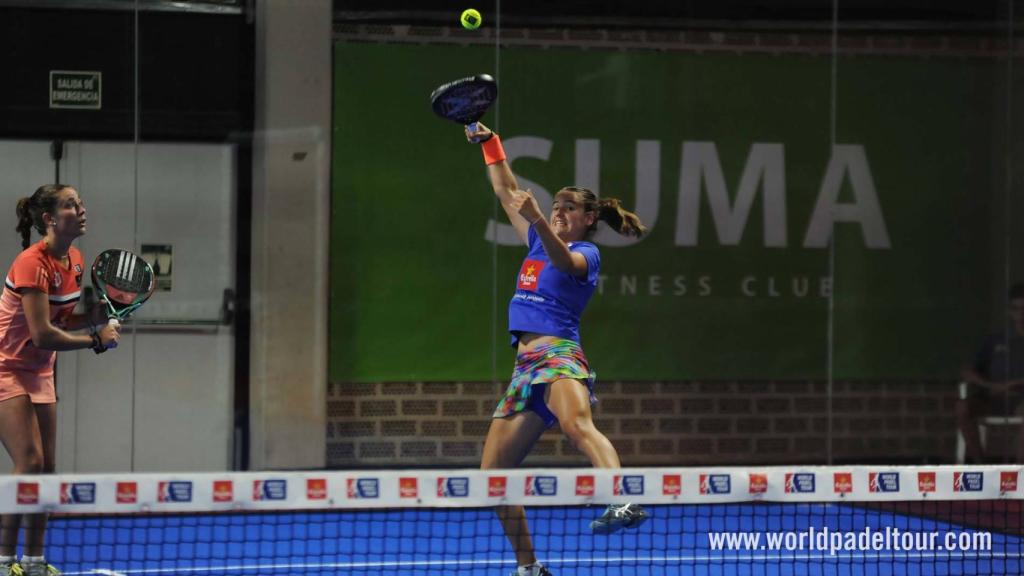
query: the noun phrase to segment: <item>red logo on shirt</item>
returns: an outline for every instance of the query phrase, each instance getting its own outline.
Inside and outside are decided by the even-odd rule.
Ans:
[[[523,264],[518,277],[517,288],[525,290],[533,291],[537,290],[539,276],[547,263],[541,261],[526,259]]]

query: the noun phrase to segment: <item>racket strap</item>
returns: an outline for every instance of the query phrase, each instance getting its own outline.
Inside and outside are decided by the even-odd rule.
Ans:
[[[485,162],[489,166],[506,160],[506,155],[499,137],[495,132],[492,137],[483,142],[481,145]]]

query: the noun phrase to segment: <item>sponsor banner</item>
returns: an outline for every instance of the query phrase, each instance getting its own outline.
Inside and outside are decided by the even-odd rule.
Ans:
[[[503,476],[493,476],[488,478],[488,497],[495,498],[505,498],[507,491],[507,477]]]
[[[187,503],[192,502],[193,494],[193,482],[189,481],[159,481],[157,489],[157,501],[163,503]]]
[[[1000,471],[1000,491],[1004,493],[1009,492],[1016,492],[1018,489],[1018,484],[1019,472],[1015,471]]]
[[[306,481],[306,496],[307,500],[311,500],[318,501],[327,499],[327,478],[308,478]]]
[[[678,496],[682,494],[682,490],[681,475],[677,474],[666,474],[662,476],[662,494],[666,496]]]
[[[60,500],[61,504],[95,504],[96,500],[96,483],[92,482],[62,482],[60,490]]]
[[[767,474],[757,473],[750,473],[748,476],[748,493],[758,495],[766,493],[768,486]]]
[[[253,501],[283,501],[287,499],[287,480],[283,479],[261,479],[253,481],[252,497]]]
[[[626,501],[648,504],[766,501],[789,502],[944,500],[977,500],[1024,499],[1019,483],[1021,468],[1012,466],[938,466],[880,470],[866,466],[837,468],[813,467],[796,471],[780,467],[765,468],[562,470],[459,471],[417,475],[408,471],[369,472],[355,476],[350,473],[281,473],[271,478],[253,473],[201,474],[168,477],[155,474],[0,477],[0,514],[51,511],[120,513],[137,510],[179,511],[238,509],[378,508],[391,506],[458,507],[490,507],[497,501],[534,506],[573,505]]]
[[[579,497],[593,497],[595,493],[595,479],[593,475],[579,475],[576,477],[575,490],[575,495]]]
[[[786,494],[811,494],[815,493],[815,477],[814,473],[785,473],[784,490]]]
[[[442,476],[437,479],[437,492],[436,494],[438,498],[465,498],[469,497],[470,478],[466,476],[458,476],[448,477]]]
[[[399,497],[403,499],[419,499],[419,487],[418,478],[414,477],[401,477],[399,480]]]
[[[116,482],[116,488],[115,499],[118,504],[136,504],[138,501],[138,483],[133,481],[124,481],[122,482]]]
[[[212,495],[212,501],[220,503],[231,502],[234,500],[234,483],[230,480],[217,480],[213,482]]]
[[[852,473],[848,472],[836,472],[833,476],[833,491],[838,494],[848,494],[852,493],[853,489]]]
[[[616,475],[613,479],[613,495],[620,496],[642,496],[644,493],[644,476],[640,475]]]
[[[526,476],[524,496],[538,496],[545,497],[556,496],[558,493],[558,478],[555,476]]]
[[[875,493],[896,492],[900,492],[900,477],[898,472],[869,472],[868,485],[869,492]]]
[[[699,480],[699,492],[703,495],[725,495],[731,493],[731,475],[727,473],[723,474],[701,474]]]
[[[378,499],[380,496],[380,481],[378,478],[369,477],[365,478],[348,478],[346,482],[347,490],[347,497],[350,499]]]
[[[953,492],[982,492],[984,484],[984,472],[976,471],[955,471],[953,474]]]

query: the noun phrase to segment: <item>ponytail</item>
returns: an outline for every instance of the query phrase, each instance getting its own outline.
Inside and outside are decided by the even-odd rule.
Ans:
[[[18,219],[16,230],[22,237],[22,247],[27,249],[30,244],[30,239],[31,229],[33,225],[33,219],[31,213],[31,198],[24,197],[18,200],[16,211]]]
[[[45,236],[46,232],[46,227],[42,217],[46,213],[55,214],[60,192],[70,186],[62,184],[51,184],[40,186],[31,197],[24,197],[18,200],[16,210],[18,221],[16,231],[22,236],[22,248],[28,248],[30,244],[31,231],[34,227],[38,233]]]
[[[618,199],[610,198],[601,198],[596,202],[597,219],[605,222],[614,230],[621,235],[631,236],[639,238],[649,230],[642,223],[637,215],[622,208],[621,203]]]
[[[598,213],[596,218],[588,233],[595,232],[598,221],[603,221],[616,232],[621,235],[631,236],[639,238],[648,232],[648,228],[644,226],[637,215],[624,209],[618,199],[610,198],[604,198],[598,199],[595,193],[588,188],[577,186],[569,186],[560,190],[576,193],[581,199],[585,211]]]

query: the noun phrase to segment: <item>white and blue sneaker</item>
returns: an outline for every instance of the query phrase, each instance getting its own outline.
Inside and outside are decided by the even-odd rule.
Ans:
[[[552,573],[548,569],[538,562],[527,566],[519,566],[515,571],[511,573],[511,576],[552,576]]]
[[[609,505],[602,516],[590,523],[591,530],[596,534],[610,534],[624,528],[634,528],[638,527],[647,520],[648,514],[642,506],[634,504],[628,503],[624,505]]]

